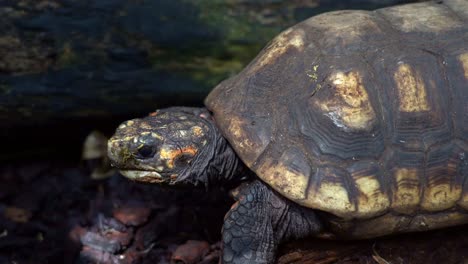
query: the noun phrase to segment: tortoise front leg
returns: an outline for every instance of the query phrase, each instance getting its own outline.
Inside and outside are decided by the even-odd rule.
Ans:
[[[238,200],[227,214],[224,223],[222,232],[223,240],[223,250],[222,263],[227,264],[270,263],[274,263],[277,248],[280,243],[288,239],[295,239],[319,233],[322,227],[313,210],[302,207],[282,197],[260,181],[256,181],[242,186],[235,198]]]

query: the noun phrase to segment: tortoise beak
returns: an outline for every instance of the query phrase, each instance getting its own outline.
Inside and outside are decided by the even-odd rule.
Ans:
[[[154,171],[133,170],[120,170],[120,173],[124,176],[130,179],[138,181],[144,181],[159,182],[163,182],[164,180],[162,176],[158,172]]]

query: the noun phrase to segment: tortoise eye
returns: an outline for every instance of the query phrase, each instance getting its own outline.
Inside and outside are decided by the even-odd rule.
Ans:
[[[153,157],[155,153],[155,149],[153,147],[144,145],[140,147],[139,146],[137,153],[137,157],[140,158],[144,159],[148,158],[152,158]]]

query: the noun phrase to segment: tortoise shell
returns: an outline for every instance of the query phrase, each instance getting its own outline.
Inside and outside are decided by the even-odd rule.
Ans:
[[[205,105],[211,110],[220,129],[242,160],[265,182],[285,197],[301,205],[331,213],[343,219],[367,219],[390,212],[400,215],[415,215],[424,212],[432,213],[468,210],[468,0],[448,0],[436,2],[410,4],[371,11],[336,11],[315,16],[286,30],[273,39],[241,73],[219,84],[206,98]]]

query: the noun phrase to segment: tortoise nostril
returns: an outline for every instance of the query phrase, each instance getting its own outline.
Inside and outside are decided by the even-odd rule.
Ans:
[[[147,158],[151,158],[153,157],[155,153],[155,149],[153,147],[144,145],[140,147],[139,147],[137,151],[137,157],[139,158],[143,158],[143,159]]]

